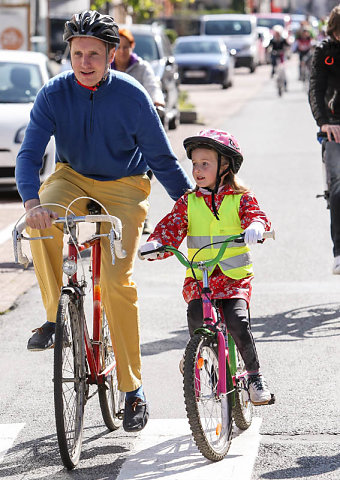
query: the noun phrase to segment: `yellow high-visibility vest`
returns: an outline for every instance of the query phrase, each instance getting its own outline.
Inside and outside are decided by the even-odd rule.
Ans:
[[[221,241],[229,236],[239,234],[243,232],[238,212],[240,204],[241,194],[235,195],[226,195],[223,200],[218,212],[220,220],[217,220],[213,213],[207,205],[203,197],[197,197],[195,193],[190,193],[188,196],[188,231],[187,235],[188,257],[190,261],[195,256],[194,261],[209,260],[216,257],[221,244],[213,245],[200,251],[196,256],[195,254],[199,249],[210,243]],[[253,275],[252,261],[249,247],[244,243],[240,243],[230,242],[222,258],[218,264],[223,273],[227,276],[234,279],[241,279]],[[195,269],[196,276],[200,281],[202,278],[202,271]],[[191,269],[187,269],[186,276],[189,277],[193,276]],[[209,267],[209,277],[215,268],[216,267]]]

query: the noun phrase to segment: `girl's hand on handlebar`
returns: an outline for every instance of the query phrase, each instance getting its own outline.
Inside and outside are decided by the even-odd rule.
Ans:
[[[323,124],[321,128],[321,131],[327,133],[327,135],[328,141],[332,141],[334,138],[334,140],[336,143],[340,143],[340,125]]]
[[[244,239],[245,243],[250,244],[255,244],[263,239],[263,234],[265,230],[265,228],[262,222],[252,222],[244,231]]]
[[[52,219],[58,219],[58,214],[48,209],[43,207],[39,207],[39,200],[35,199],[34,200],[30,200],[25,203],[25,207],[27,211],[26,218],[26,224],[33,229],[37,229],[42,230],[48,228],[52,226]],[[32,208],[36,206],[38,208]]]
[[[157,252],[153,251],[163,246],[162,244],[157,241],[152,241],[147,242],[143,245],[142,245],[138,251],[138,257],[143,260],[145,259],[149,259],[153,260],[163,258],[164,254],[164,252]],[[150,253],[147,252],[152,252]]]

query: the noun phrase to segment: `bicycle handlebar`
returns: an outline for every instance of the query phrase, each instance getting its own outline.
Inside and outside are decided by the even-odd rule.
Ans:
[[[206,266],[204,267],[215,266],[219,262],[223,255],[229,243],[233,241],[237,243],[243,243],[244,239],[244,234],[240,234],[236,235],[230,236],[223,241],[218,253],[215,258],[211,259],[211,260],[191,262],[187,260],[181,252],[176,248],[169,245],[164,245],[156,249],[148,251],[149,252],[140,253],[141,257],[148,254],[156,252],[162,253],[163,252],[169,252],[173,253],[176,257],[185,267],[190,268],[197,268],[200,266]],[[275,238],[275,231],[274,230],[270,231],[263,232],[263,239],[271,238],[274,240]],[[257,241],[262,244],[263,240]]]
[[[108,235],[110,239],[110,245],[114,250],[118,258],[126,258],[126,252],[122,246],[122,225],[121,220],[117,217],[110,215],[98,214],[100,215],[71,216],[65,217],[60,217],[57,219],[52,219],[52,224],[56,224],[61,223],[69,225],[73,223],[101,223],[106,222],[111,223],[112,227]],[[23,230],[27,227],[26,221],[24,221],[15,226],[12,233],[15,262],[23,264],[26,269],[30,261],[22,251],[21,241],[23,238],[29,240],[48,239],[52,239],[54,236],[40,237],[33,237],[27,238],[22,235]]]

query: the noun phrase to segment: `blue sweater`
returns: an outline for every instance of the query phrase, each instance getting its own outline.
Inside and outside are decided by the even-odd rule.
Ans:
[[[77,172],[87,177],[102,181],[113,180],[128,176],[143,174],[150,168],[165,188],[172,199],[177,200],[191,185],[190,181],[175,157],[151,100],[141,85],[126,73],[110,71],[108,78],[94,93],[76,83],[74,72],[64,72],[51,79],[38,93],[31,114],[25,137],[17,158],[16,169],[16,179],[19,192],[24,202],[33,198],[38,198],[39,183],[39,171],[42,165],[42,158],[50,137],[54,134],[56,146],[56,162],[67,162]]]

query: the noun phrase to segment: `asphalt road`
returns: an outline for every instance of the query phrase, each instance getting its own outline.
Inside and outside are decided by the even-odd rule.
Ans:
[[[323,200],[314,198],[322,191],[320,148],[315,139],[316,128],[310,112],[305,93],[297,80],[297,67],[293,58],[288,69],[288,92],[279,99],[267,65],[251,75],[243,68],[236,72],[234,87],[225,91],[216,86],[184,86],[198,110],[200,125],[184,125],[169,134],[171,142],[184,167],[190,172],[190,162],[185,159],[182,143],[184,138],[197,132],[202,126],[226,128],[239,139],[246,159],[239,175],[254,190],[261,205],[270,217],[278,239],[253,248],[255,275],[251,312],[253,329],[263,370],[278,401],[275,405],[256,409],[260,431],[260,444],[251,479],[339,479],[339,331],[340,279],[331,275],[332,258],[328,214]],[[34,272],[22,272],[13,268],[9,241],[4,241],[0,253],[2,298],[8,302],[0,321],[1,400],[0,415],[0,439],[7,438],[7,444],[0,442],[0,452],[14,442],[0,464],[0,477],[11,479],[66,479],[71,475],[61,467],[56,441],[53,413],[52,352],[32,354],[25,349],[30,330],[45,321],[37,287],[24,286],[24,277],[34,284]],[[139,288],[144,384],[151,407],[151,416],[166,433],[174,422],[185,418],[178,364],[187,340],[185,313],[186,308],[180,294],[184,270],[173,258],[162,262],[135,262],[135,280]],[[103,427],[97,399],[93,397],[87,406],[83,455],[79,466],[71,477],[82,479],[116,479],[128,455],[140,448],[140,437],[122,432],[111,434]],[[174,478],[180,480],[191,473],[193,480],[206,465],[190,456],[185,462],[173,445],[168,457],[176,459],[175,476],[163,465],[162,473],[155,472],[150,459],[144,459],[143,474],[130,477],[143,479]],[[154,224],[170,210],[173,203],[156,181],[152,187],[150,216]],[[0,228],[2,232],[18,217],[21,208],[16,198],[6,196],[1,199]],[[210,466],[205,473],[218,479],[229,478],[221,473],[215,474]]]

